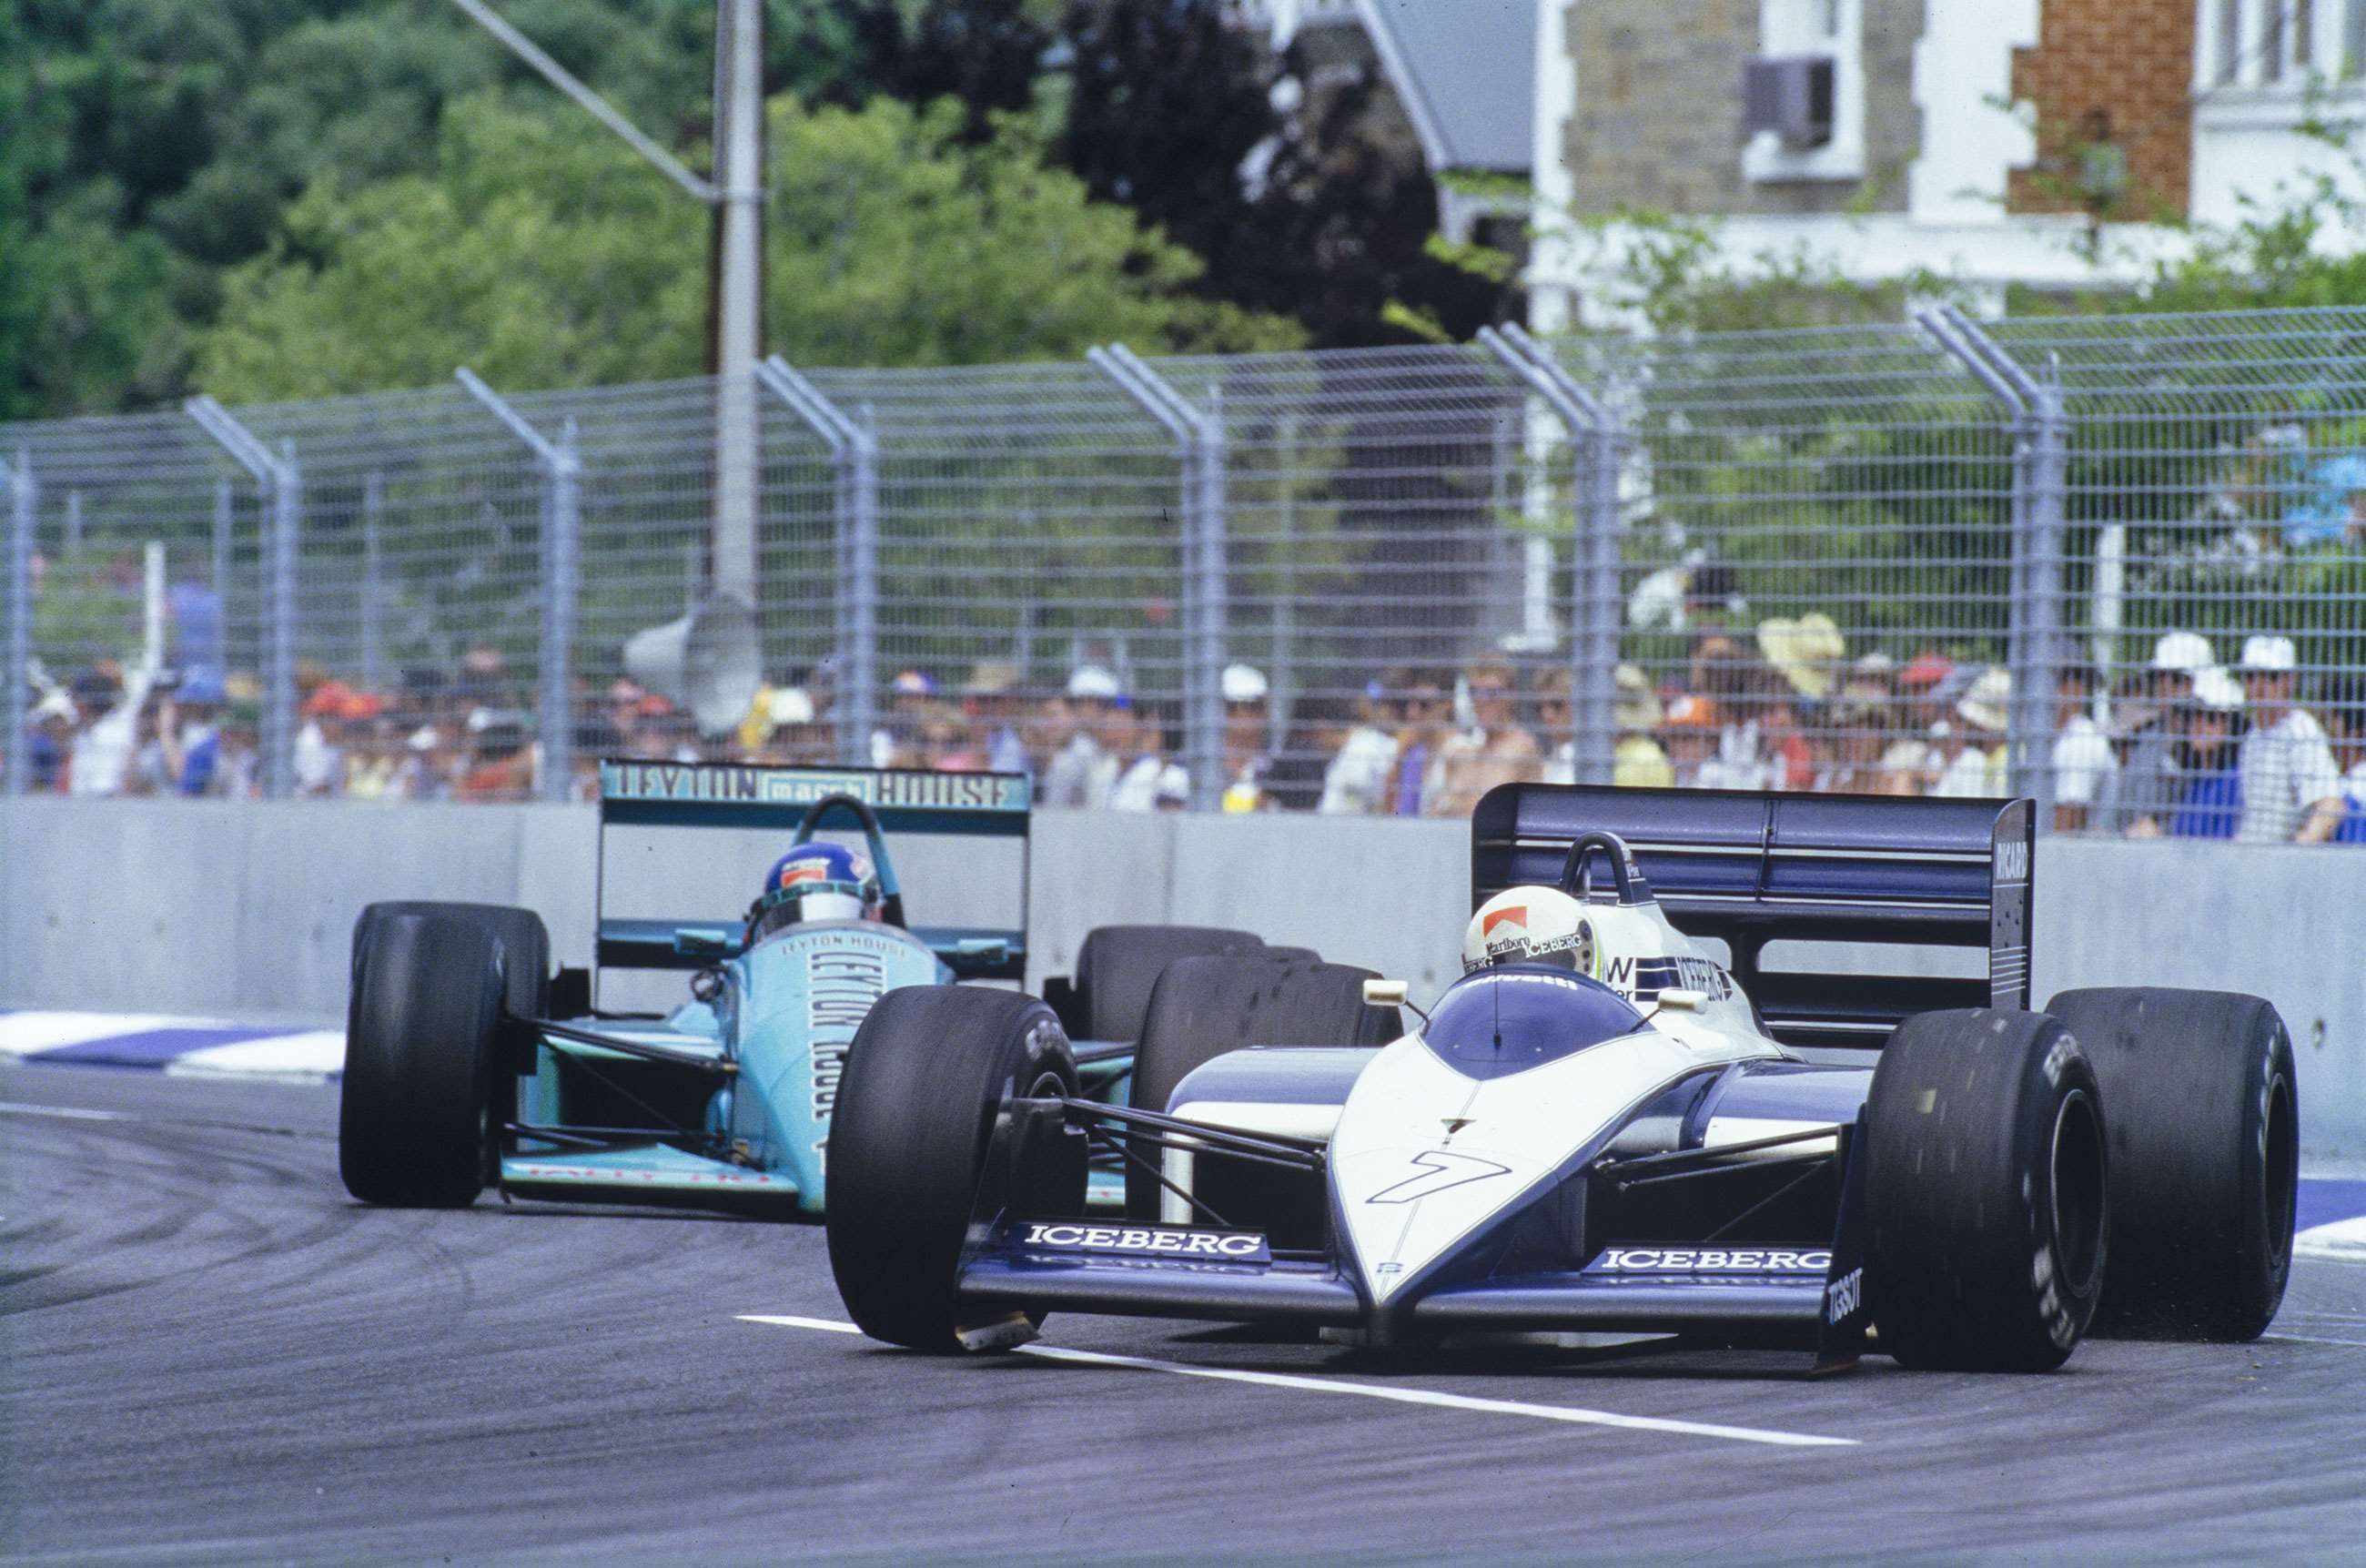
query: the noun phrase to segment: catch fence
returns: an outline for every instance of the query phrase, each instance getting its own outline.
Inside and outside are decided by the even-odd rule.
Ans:
[[[1898,793],[2029,793],[2063,829],[2231,831],[2239,737],[2298,705],[2346,769],[2366,715],[2366,309],[1975,321],[1944,308],[1896,325],[1542,344],[1509,328],[1461,345],[1221,357],[1140,357],[1114,344],[1082,362],[893,372],[765,364],[757,376],[753,485],[722,486],[715,381],[519,394],[475,379],[409,393],[0,427],[6,513],[6,787],[107,793],[175,788],[163,699],[226,737],[217,791],[569,795],[603,752],[962,765],[1024,758],[1066,803],[1456,813],[1493,780],[1524,776]],[[718,514],[753,506],[754,594],[743,613],[713,592]],[[112,711],[126,756],[86,739]]]

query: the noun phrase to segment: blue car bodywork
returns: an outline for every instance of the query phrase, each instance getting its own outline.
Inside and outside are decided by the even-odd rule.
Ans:
[[[517,1194],[820,1212],[825,1202],[830,1112],[848,1049],[870,1008],[886,991],[903,987],[1022,979],[1026,958],[1023,859],[1014,929],[906,928],[888,838],[899,834],[1027,839],[1031,784],[1024,775],[608,761],[602,764],[600,912],[594,972],[575,981],[586,1001],[578,1017],[539,1021],[530,1065],[521,1057],[516,1117],[500,1149],[501,1187]],[[666,828],[778,829],[802,841],[832,822],[862,827],[887,904],[885,920],[827,920],[754,934],[742,919],[617,919],[606,914],[611,831]],[[692,998],[663,1016],[602,1013],[590,1007],[603,972],[674,970],[689,978]],[[1093,1076],[1103,1093],[1121,1085],[1126,1061],[1112,1057]]]

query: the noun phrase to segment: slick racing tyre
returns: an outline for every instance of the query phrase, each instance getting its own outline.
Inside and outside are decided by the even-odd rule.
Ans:
[[[340,1107],[338,1162],[347,1190],[365,1202],[408,1207],[467,1207],[484,1186],[498,1129],[493,1121],[494,1085],[508,1082],[496,1065],[506,982],[502,945],[485,925],[468,920],[407,913],[381,917],[375,924],[351,1007]]]
[[[2088,1057],[2062,1025],[2046,1014],[1985,1009],[1924,1013],[1898,1024],[1877,1062],[1865,1111],[1865,1298],[1881,1349],[1910,1368],[2048,1371],[2067,1359],[2093,1314],[2103,1283],[2108,1229],[2104,1104]]]
[[[2089,1055],[2109,1108],[2112,1203],[2112,1252],[2098,1323],[2098,1331],[2146,1337],[2243,1341],[2261,1335],[2278,1311],[2290,1273],[2297,1185],[2298,1115],[2293,1056],[2286,1028],[2271,1003],[2249,995],[2162,988],[2096,988],[2063,992],[2047,1006]]]
[[[1076,1096],[1078,1077],[1067,1040],[1049,1006],[1022,994],[973,987],[920,986],[890,990],[874,1004],[850,1045],[829,1134],[826,1232],[832,1269],[843,1301],[859,1327],[874,1338],[919,1350],[949,1352],[960,1349],[964,1325],[954,1294],[962,1251],[997,1116],[1011,1099]],[[1079,1159],[1070,1191],[1056,1196],[1053,1212],[1082,1213],[1084,1168]]]
[[[1145,925],[1098,927],[1088,932],[1077,953],[1069,1018],[1079,1032],[1076,1038],[1096,1041],[1132,1041],[1140,1039],[1152,993],[1166,967],[1178,959],[1209,954],[1260,952],[1261,939],[1249,932],[1220,928]]]
[[[1133,1108],[1165,1112],[1175,1090],[1190,1072],[1220,1055],[1247,1046],[1276,1044],[1362,1046],[1384,1044],[1402,1033],[1396,1010],[1370,1008],[1362,1000],[1362,985],[1373,972],[1346,965],[1258,953],[1182,958],[1168,965],[1151,996],[1133,1064],[1127,1103]],[[1144,1163],[1127,1161],[1127,1217],[1144,1222],[1157,1219],[1162,1186]]]
[[[415,901],[392,901],[369,904],[356,919],[352,942],[354,991],[357,995],[370,942],[380,921],[397,915],[432,916],[480,925],[501,941],[506,956],[506,1009],[513,1017],[547,1018],[551,980],[550,942],[540,915],[529,909],[478,904]]]

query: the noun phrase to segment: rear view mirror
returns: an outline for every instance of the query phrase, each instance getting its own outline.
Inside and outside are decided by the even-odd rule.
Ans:
[[[1403,1006],[1407,1003],[1409,986],[1407,981],[1374,978],[1365,980],[1362,985],[1362,998],[1365,1006],[1378,1008]]]
[[[1704,1009],[1708,998],[1706,993],[1696,989],[1669,988],[1661,990],[1657,996],[1658,1008],[1662,1010],[1696,1012]]]

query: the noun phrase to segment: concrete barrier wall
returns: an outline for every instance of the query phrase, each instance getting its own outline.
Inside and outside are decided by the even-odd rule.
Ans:
[[[543,911],[562,961],[588,958],[594,895],[596,821],[589,807],[364,807],[327,803],[96,802],[36,799],[0,804],[0,1005],[325,1019],[344,1009],[351,923],[365,902],[395,897],[517,903]],[[2049,840],[2037,859],[2036,997],[2083,984],[2150,984],[2253,991],[2276,1002],[2294,1033],[2310,1152],[2320,1160],[2366,1160],[2366,852]],[[1029,873],[1036,975],[1065,973],[1087,930],[1113,921],[1235,925],[1412,980],[1420,998],[1455,976],[1468,887],[1466,833],[1458,824],[1421,821],[1041,813]],[[778,843],[773,835],[671,835],[654,846],[615,834],[606,871],[617,912],[726,918],[745,906]],[[1005,924],[1016,915],[1017,857],[969,840],[905,842],[897,857],[916,921]]]

